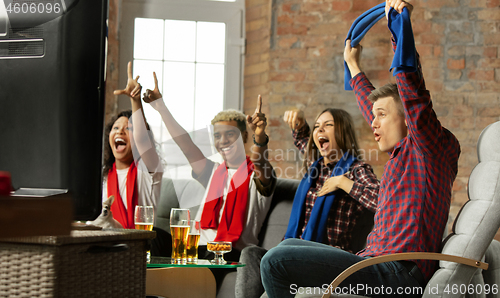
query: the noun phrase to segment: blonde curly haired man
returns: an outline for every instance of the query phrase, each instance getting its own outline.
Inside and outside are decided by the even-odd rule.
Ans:
[[[201,224],[201,231],[199,247],[199,258],[204,258],[204,251],[209,241],[231,241],[233,245],[233,252],[225,255],[226,260],[238,261],[240,251],[246,246],[258,244],[258,235],[269,209],[276,180],[272,167],[267,158],[267,145],[269,138],[265,131],[267,124],[265,114],[261,112],[262,100],[260,94],[257,100],[257,107],[252,117],[235,110],[225,110],[217,114],[212,121],[214,146],[224,161],[219,164],[207,158],[193,141],[185,129],[181,127],[171,114],[164,102],[158,88],[156,76],[154,72],[155,90],[146,90],[143,99],[159,112],[169,132],[186,157],[192,168],[192,176],[206,188],[205,194],[200,203],[200,207],[195,217]],[[253,133],[253,144],[250,156],[246,156],[244,145],[249,137],[247,124]]]

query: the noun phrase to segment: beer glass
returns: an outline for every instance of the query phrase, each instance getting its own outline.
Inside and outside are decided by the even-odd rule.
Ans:
[[[190,263],[196,263],[198,259],[198,245],[200,237],[200,221],[190,220],[190,227],[187,240],[186,252],[187,254],[187,262]]]
[[[170,215],[170,228],[172,239],[172,263],[176,263],[187,264],[187,256],[186,252],[189,229],[190,214],[189,209],[182,209],[172,208]]]
[[[139,206],[139,205],[135,207],[134,217],[135,229],[142,230],[152,231],[154,222],[154,211],[153,206]],[[149,264],[150,260],[150,252],[148,249],[147,254],[147,261]]]

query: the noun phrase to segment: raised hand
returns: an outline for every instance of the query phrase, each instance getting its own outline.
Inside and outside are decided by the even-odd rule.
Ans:
[[[146,103],[150,103],[160,98],[162,98],[162,96],[158,88],[158,82],[155,71],[153,73],[155,86],[154,90],[147,89],[145,93],[143,95],[143,99]]]
[[[402,13],[404,7],[406,7],[408,10],[410,17],[413,10],[413,6],[409,3],[403,0],[387,0],[386,2],[385,11],[386,17],[388,20],[388,14],[391,7],[395,9],[398,13]]]
[[[256,137],[264,136],[265,134],[265,129],[267,125],[267,121],[264,113],[261,112],[262,104],[262,99],[261,95],[258,95],[257,104],[256,110],[252,116],[247,115],[247,122],[250,127],[254,133]]]
[[[128,77],[127,81],[127,85],[125,89],[119,90],[115,90],[114,93],[116,95],[126,95],[130,97],[134,100],[139,100],[140,102],[140,94],[142,87],[138,82],[139,76],[137,76],[134,81],[132,74],[132,62],[128,62],[128,68],[127,73]]]
[[[353,77],[360,72],[361,72],[360,63],[360,58],[362,50],[362,46],[359,44],[353,47],[351,45],[351,40],[346,40],[346,43],[344,53],[344,59],[348,67],[351,74],[351,77]]]
[[[304,113],[302,109],[295,109],[287,111],[284,114],[283,119],[289,126],[292,130],[296,130],[302,128],[305,124],[305,118]]]

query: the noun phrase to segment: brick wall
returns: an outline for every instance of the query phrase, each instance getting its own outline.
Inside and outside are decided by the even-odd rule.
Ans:
[[[257,96],[261,94],[263,98],[263,112],[269,115],[270,81],[270,56],[271,46],[270,46],[272,7],[272,2],[268,0],[245,0],[246,38],[245,60],[244,75],[244,113],[252,115],[256,107]],[[247,148],[249,148],[249,141]]]
[[[247,51],[245,58],[245,113],[252,114],[257,94],[263,94],[265,111],[269,120],[268,132],[271,137],[270,145],[272,162],[280,177],[299,178],[300,156],[294,148],[290,132],[281,119],[287,109],[305,106],[306,117],[312,124],[318,112],[328,107],[344,108],[354,117],[359,140],[367,161],[374,166],[377,176],[381,177],[388,155],[379,152],[369,126],[358,111],[353,93],[343,90],[343,60],[344,40],[350,26],[358,15],[382,1],[366,0],[246,0],[246,15]],[[461,142],[462,152],[459,162],[459,173],[453,188],[453,193],[451,213],[454,217],[467,198],[466,188],[469,174],[477,161],[475,145],[480,132],[490,123],[500,120],[500,0],[422,0],[415,3],[412,21],[417,49],[420,53],[427,86],[431,93],[435,110],[443,125],[452,131]],[[390,35],[384,18],[372,28],[363,41],[362,67],[374,85],[378,87],[394,81],[388,69],[392,60],[392,52],[389,41]]]

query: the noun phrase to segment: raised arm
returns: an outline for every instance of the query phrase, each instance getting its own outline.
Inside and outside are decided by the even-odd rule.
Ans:
[[[439,141],[443,134],[443,128],[434,111],[429,91],[426,88],[418,53],[416,55],[416,71],[412,72],[399,72],[396,76],[396,81],[405,112],[405,117],[408,128],[408,133],[423,152],[430,155],[434,154],[440,150],[443,143]],[[405,1],[399,0],[388,0],[386,3],[386,10],[389,23],[389,27],[392,18],[401,16],[403,8],[407,8],[410,17],[413,10],[413,6]],[[393,36],[392,42],[394,51],[396,48],[396,41],[398,37]],[[389,11],[391,7],[395,10],[390,15]],[[399,42],[403,39],[400,35]]]
[[[130,119],[132,124],[132,134],[134,142],[132,142],[132,146],[135,146],[140,157],[146,166],[149,172],[153,173],[159,170],[160,163],[158,155],[155,147],[154,140],[147,124],[142,107],[141,98],[140,99],[142,86],[138,83],[139,75],[134,80],[132,73],[132,62],[129,62],[127,72],[128,79],[125,89],[113,91],[115,95],[126,95],[130,97],[132,109],[132,119]],[[137,162],[138,157],[134,157],[135,161]]]
[[[255,177],[259,179],[263,186],[266,186],[270,184],[272,180],[272,172],[273,168],[268,159],[268,144],[269,138],[265,131],[267,125],[267,121],[265,115],[261,110],[262,106],[262,98],[259,94],[257,101],[257,106],[253,116],[247,115],[247,122],[254,134],[253,139],[254,144],[251,148],[251,154],[250,158],[254,165]]]
[[[351,41],[347,39],[344,54],[344,58],[351,74],[352,79],[350,83],[355,93],[358,105],[365,119],[371,127],[373,120],[372,108],[373,104],[368,100],[368,97],[373,90],[375,89],[371,83],[364,74],[361,69],[360,62],[360,57],[362,50],[362,48],[360,44],[354,47],[351,47]]]
[[[147,89],[144,95],[143,100],[151,105],[155,110],[159,112],[166,127],[170,134],[185,156],[190,164],[195,175],[201,175],[206,165],[207,160],[200,149],[195,144],[185,129],[177,122],[168,109],[163,101],[162,96],[158,88],[158,81],[155,72],[153,72],[155,87],[154,91]]]

